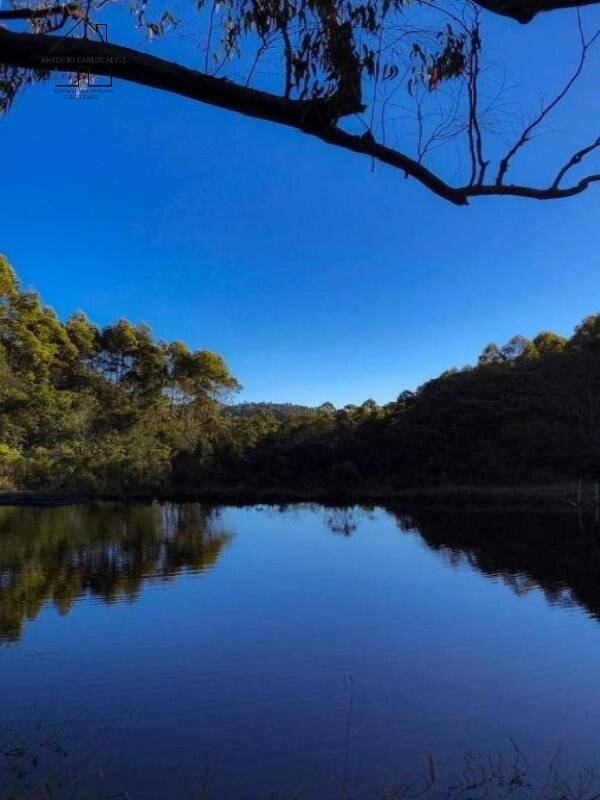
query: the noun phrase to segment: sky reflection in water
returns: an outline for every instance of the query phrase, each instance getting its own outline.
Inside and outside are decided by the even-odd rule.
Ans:
[[[2,723],[21,730],[65,723],[61,735],[68,750],[91,747],[113,786],[128,790],[133,798],[190,798],[209,774],[210,796],[237,800],[297,789],[317,798],[373,791],[415,769],[425,769],[431,753],[441,773],[450,775],[465,750],[504,751],[512,736],[534,763],[546,763],[562,742],[565,760],[594,765],[600,753],[598,673],[600,662],[600,537],[594,525],[579,526],[576,517],[525,514],[365,511],[314,507],[209,509],[196,505],[103,505],[54,509],[0,509],[0,659]]]

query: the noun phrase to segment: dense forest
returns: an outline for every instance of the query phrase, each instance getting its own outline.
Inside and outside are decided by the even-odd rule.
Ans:
[[[122,320],[100,329],[79,311],[63,322],[31,291],[23,290],[11,265],[0,257],[0,490],[9,491],[116,493],[180,490],[200,492],[211,487],[352,489],[360,486],[382,489],[450,484],[547,483],[573,478],[600,479],[600,314],[585,318],[569,339],[544,331],[531,340],[517,335],[504,345],[488,344],[476,365],[450,370],[382,407],[372,400],[338,409],[329,402],[313,409],[291,404],[255,403],[231,404],[232,394],[240,388],[220,355],[207,351],[191,351],[184,343],[156,341],[148,327]]]

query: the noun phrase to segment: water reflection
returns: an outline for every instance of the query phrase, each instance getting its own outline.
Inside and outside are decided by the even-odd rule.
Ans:
[[[459,567],[466,565],[493,579],[502,580],[516,595],[523,595],[534,589],[542,589],[549,604],[581,607],[591,616],[600,621],[600,529],[592,520],[585,524],[574,513],[552,514],[513,512],[456,512],[421,510],[412,513],[395,512],[400,530],[417,532],[430,549],[442,555],[451,566]]]
[[[201,572],[213,567],[233,534],[222,522],[219,511],[196,504],[135,505],[101,504],[53,509],[0,508],[0,644],[19,640],[26,620],[34,620],[46,603],[52,603],[62,613],[69,612],[78,598],[89,594],[107,603],[138,598],[148,580],[167,580],[181,571]],[[429,549],[443,556],[451,567],[467,566],[497,580],[502,580],[517,596],[541,588],[550,604],[581,606],[592,616],[600,621],[600,531],[596,525],[582,526],[576,515],[417,510],[411,511],[387,509],[399,530],[420,536]],[[343,537],[361,536],[360,523],[373,518],[373,511],[357,507],[337,508],[298,506],[267,509],[281,518],[318,511],[326,529]]]
[[[77,599],[86,593],[109,603],[120,599],[135,600],[148,580],[166,580],[183,570],[199,573],[214,566],[232,534],[221,525],[218,512],[195,505],[136,505],[100,504],[87,507],[67,507],[54,509],[16,508],[0,508],[0,643],[17,641],[21,636],[25,621],[35,619],[45,604],[51,601],[62,614],[68,613]]]
[[[328,529],[334,533],[349,537],[357,531],[360,518],[365,515],[360,509],[352,508],[335,508],[328,509],[325,518],[325,523]]]
[[[467,511],[419,509],[408,512],[404,509],[386,509],[403,532],[419,535],[429,549],[444,557],[449,566],[457,568],[467,566],[493,579],[500,580],[519,597],[537,589],[542,590],[549,604],[567,607],[581,607],[591,616],[600,621],[600,526],[594,518],[583,519],[576,513],[559,513],[547,514],[538,512],[474,510]],[[325,526],[334,533],[350,536],[360,532],[360,523],[372,516],[370,511],[357,507],[326,509],[324,517]]]
[[[339,798],[343,786],[356,798],[374,796],[381,784],[427,766],[427,753],[433,754],[441,789],[465,751],[502,752],[509,736],[523,746],[532,764],[544,766],[561,739],[580,764],[597,763],[600,744],[596,723],[600,710],[596,687],[600,648],[599,629],[579,609],[600,620],[600,539],[597,528],[580,526],[576,515],[343,508],[306,506],[224,509],[221,514],[193,504],[0,510],[0,633],[5,642],[16,640],[26,628],[23,645],[0,650],[2,711],[0,723],[18,730],[39,724],[51,729],[69,715],[82,720],[60,740],[67,750],[84,755],[81,739],[88,730],[108,731],[102,765],[113,784],[147,800],[189,800],[201,769],[211,770],[210,795],[221,798],[260,798],[299,787],[306,797]],[[50,602],[66,612],[82,597],[78,610],[65,621],[48,612],[27,630],[28,620]],[[503,795],[488,781],[481,793],[472,787],[479,763],[471,762],[466,796]],[[544,591],[550,603],[576,604],[577,613],[554,613],[541,595],[519,599],[536,587]],[[173,579],[167,590],[150,588],[150,582]]]
[[[419,535],[429,549],[443,556],[449,566],[458,568],[464,566],[474,569],[493,579],[500,580],[516,595],[521,596],[537,589],[542,590],[549,604],[567,607],[581,607],[591,616],[600,621],[600,526],[595,518],[586,518],[573,512],[547,514],[538,512],[474,510],[469,511],[420,509],[409,511],[389,508],[388,512],[402,531]],[[371,511],[358,507],[325,509],[324,524],[331,532],[348,537],[360,532],[360,524],[373,516]]]

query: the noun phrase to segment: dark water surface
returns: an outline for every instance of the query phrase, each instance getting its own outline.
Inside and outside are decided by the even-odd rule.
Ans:
[[[51,732],[72,758],[103,769],[108,786],[128,791],[133,800],[201,798],[207,780],[209,797],[242,800],[299,789],[308,797],[365,796],[412,771],[426,769],[430,753],[440,773],[451,775],[465,751],[502,752],[514,738],[533,764],[547,764],[560,744],[566,764],[600,766],[600,531],[592,525],[579,525],[576,517],[486,513],[343,511],[303,506],[282,510],[270,507],[207,509],[199,505],[105,506],[52,509],[0,508],[0,725],[35,738]]]

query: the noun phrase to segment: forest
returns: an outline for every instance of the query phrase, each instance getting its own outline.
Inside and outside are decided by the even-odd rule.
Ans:
[[[232,403],[240,385],[220,356],[207,350],[191,351],[184,343],[157,341],[148,326],[121,319],[101,329],[79,311],[62,322],[34,291],[23,289],[12,266],[0,257],[0,491],[9,492],[110,494],[161,493],[172,491],[202,492],[217,488],[261,490],[285,487],[309,494],[316,487],[337,492],[371,488],[386,492],[407,487],[549,484],[576,479],[600,479],[600,314],[592,314],[578,325],[569,339],[544,330],[532,339],[517,335],[504,345],[486,344],[476,365],[450,370],[382,406],[371,400],[337,409],[329,402],[313,408],[285,403]]]

